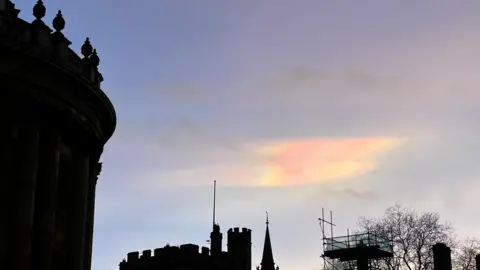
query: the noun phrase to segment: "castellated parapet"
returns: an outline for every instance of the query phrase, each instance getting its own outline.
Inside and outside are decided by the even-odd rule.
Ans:
[[[227,235],[228,243],[228,247],[230,251],[231,249],[231,245],[235,246],[239,244],[251,244],[251,229],[246,228],[242,228],[236,227],[228,230]]]
[[[158,268],[181,264],[186,262],[205,265],[210,256],[209,248],[203,247],[200,249],[198,245],[192,244],[186,244],[179,246],[170,246],[168,245],[162,248],[153,249],[153,255],[151,250],[145,250],[141,252],[138,251],[127,253],[127,259],[120,263],[120,270],[126,270],[142,268],[153,269],[153,267]]]
[[[246,227],[241,228],[241,231],[239,227],[233,227],[235,228],[230,228],[227,233],[229,234],[234,233],[236,234],[251,235],[251,229],[245,228]]]
[[[193,244],[186,244],[179,246],[168,246],[151,250],[131,252],[127,254],[127,258],[120,263],[120,270],[148,270],[177,269],[186,268],[196,270],[212,269],[217,270],[251,270],[251,230],[246,228],[234,228],[228,230],[228,251],[221,251],[217,254],[211,254],[210,249],[206,247],[201,248],[197,245]]]
[[[151,259],[160,260],[166,260],[173,257],[186,257],[209,256],[209,250],[207,247],[203,247],[200,249],[198,245],[192,244],[186,244],[179,246],[170,246],[168,245],[163,248],[154,249],[152,255],[152,250],[143,250],[141,253],[138,251],[128,253],[126,263],[134,263],[140,260],[147,260]]]

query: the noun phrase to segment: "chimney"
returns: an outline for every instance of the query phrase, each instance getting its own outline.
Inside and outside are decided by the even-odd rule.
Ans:
[[[476,262],[476,270],[480,270],[480,254],[477,254],[475,258]]]
[[[451,250],[446,244],[442,243],[438,243],[434,245],[433,244],[432,251],[433,249],[434,270],[452,270],[451,251]]]

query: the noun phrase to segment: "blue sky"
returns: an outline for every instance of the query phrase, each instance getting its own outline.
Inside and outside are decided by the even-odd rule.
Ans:
[[[474,1],[295,0],[158,0],[118,1],[96,0],[72,1],[46,0],[48,24],[60,8],[66,20],[65,32],[78,52],[87,35],[98,52],[105,81],[102,87],[117,108],[118,127],[103,156],[104,167],[98,184],[93,269],[116,269],[127,252],[190,242],[205,246],[211,227],[212,182],[216,178],[218,185],[218,220],[223,231],[234,225],[253,229],[254,265],[259,264],[264,231],[264,211],[269,210],[275,260],[282,269],[314,269],[320,267],[321,237],[317,221],[322,207],[333,210],[337,235],[353,228],[360,215],[380,215],[387,206],[399,202],[423,211],[436,211],[455,224],[460,236],[480,236],[476,207],[480,202],[475,191],[479,188],[479,131],[480,2]],[[35,1],[15,0],[23,19],[32,20],[31,11]]]

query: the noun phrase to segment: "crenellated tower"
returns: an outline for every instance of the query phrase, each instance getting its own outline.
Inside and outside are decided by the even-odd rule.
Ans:
[[[234,229],[229,229],[227,233],[228,241],[228,252],[233,264],[234,270],[251,270],[251,245],[252,247],[251,238],[251,230],[246,228],[241,229],[237,227],[233,228]]]
[[[57,11],[50,28],[43,20],[48,11],[43,2],[39,0],[33,8],[34,20],[30,23],[18,17],[20,12],[10,0],[0,0],[0,164],[0,211],[2,218],[0,225],[0,269],[37,270],[69,269],[74,270],[90,270],[91,262],[96,182],[101,169],[100,159],[104,146],[113,134],[116,126],[115,108],[100,87],[103,77],[99,71],[100,58],[87,37],[81,49],[82,57],[70,48],[71,43],[62,32],[66,26],[66,21],[61,11]]]

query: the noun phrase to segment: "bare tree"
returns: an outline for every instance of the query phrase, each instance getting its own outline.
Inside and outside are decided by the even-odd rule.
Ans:
[[[360,218],[359,222],[360,232],[369,232],[392,241],[394,252],[394,257],[375,261],[372,261],[372,268],[377,269],[400,270],[429,270],[433,269],[433,256],[431,246],[438,242],[442,242],[453,248],[456,246],[454,231],[451,225],[447,223],[442,223],[438,214],[429,212],[420,214],[411,209],[403,207],[399,205],[396,205],[387,209],[383,217],[379,218]]]
[[[475,258],[477,254],[480,254],[480,240],[473,238],[468,238],[461,243],[453,253],[453,262],[454,260],[453,268],[456,270],[476,270],[476,265]]]

